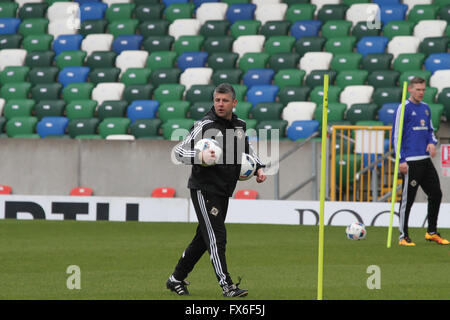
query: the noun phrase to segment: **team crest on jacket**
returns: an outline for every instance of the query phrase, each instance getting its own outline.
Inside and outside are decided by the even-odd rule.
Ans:
[[[421,126],[425,126],[425,121],[426,120],[422,119],[420,121]]]
[[[415,187],[417,184],[416,180],[412,180],[410,184],[411,184],[412,187]]]
[[[210,211],[210,214],[214,216],[217,216],[219,212],[219,211],[216,207],[212,207]]]

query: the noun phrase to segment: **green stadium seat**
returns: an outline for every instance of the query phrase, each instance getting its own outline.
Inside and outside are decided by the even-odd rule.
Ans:
[[[329,103],[327,109],[327,120],[328,124],[337,122],[344,121],[345,115],[347,108],[346,104],[336,102],[334,103]],[[319,127],[321,128],[323,117],[323,107],[322,103],[317,105],[314,112],[314,120],[320,121],[319,122]]]
[[[235,68],[238,57],[238,54],[233,52],[223,52],[219,53],[213,53],[208,56],[208,60],[207,61],[208,67],[214,69],[212,70],[226,69],[230,69]]]
[[[144,139],[149,138],[154,139],[160,137],[160,127],[162,123],[160,119],[153,118],[155,119],[139,119],[133,122],[129,127],[130,133],[137,139]]]
[[[236,39],[237,37],[247,35],[255,35],[259,34],[259,30],[261,26],[261,22],[257,20],[239,20],[237,21],[231,25],[230,30],[231,35]]]
[[[429,105],[431,113],[431,119],[434,130],[436,132],[439,130],[441,122],[441,116],[443,115],[444,109],[444,105],[442,104],[431,103]]]
[[[193,102],[188,111],[188,117],[195,120],[199,120],[202,119],[205,114],[210,110],[213,103],[211,102],[204,101],[200,102]]]
[[[71,51],[64,51],[59,54],[55,59],[57,67],[61,69],[72,66],[83,66],[86,58],[87,54],[85,51],[79,50],[75,50]]]
[[[402,85],[404,81],[408,81],[409,82],[414,76],[420,77],[426,80],[426,84],[428,85],[429,84],[429,80],[432,74],[432,72],[428,70],[412,70],[410,71],[405,71],[401,73],[399,80],[399,84]]]
[[[264,120],[260,122],[258,122],[255,128],[258,133],[258,137],[261,139],[265,138],[269,140],[272,139],[273,131],[274,130],[278,130],[278,138],[285,138],[286,136],[286,129],[288,125],[288,121],[279,119],[281,120]]]
[[[80,29],[79,33],[84,36],[91,34],[98,34],[105,33],[108,23],[109,22],[105,19],[101,19],[97,20],[88,20],[82,21],[80,25]]]
[[[316,5],[308,3],[295,3],[291,5],[290,5],[287,10],[285,16],[285,20],[289,21],[293,23],[300,20],[312,20],[314,19],[315,11],[317,7]]]
[[[448,47],[450,43],[450,38],[446,37],[428,37],[423,39],[419,46],[418,52],[423,53],[428,56],[429,54],[447,52]]]
[[[92,69],[101,68],[108,68],[115,67],[115,62],[117,55],[115,52],[111,51],[94,51],[87,57],[86,62],[86,66],[87,66]]]
[[[266,39],[264,46],[264,52],[266,52],[270,54],[271,55],[279,53],[291,53],[292,51],[293,46],[296,41],[295,37],[287,35],[283,35],[285,36],[273,36]]]
[[[282,111],[284,107],[283,103],[277,102],[267,102],[265,103],[259,103],[253,107],[250,111],[249,116],[251,119],[255,119],[259,121],[258,122],[262,121],[273,120],[281,120],[281,117]]]
[[[402,96],[402,88],[400,87],[387,87],[383,88],[376,88],[373,93],[372,98],[373,102],[377,104],[380,108],[383,104],[388,103],[392,103],[401,102]]]
[[[153,91],[155,87],[151,84],[135,84],[133,85],[128,85],[126,86],[124,91],[123,92],[123,100],[124,100],[130,103],[133,101],[138,100],[151,100],[152,98]]]
[[[129,85],[140,85],[147,84],[150,77],[151,71],[150,69],[146,68],[129,68],[120,76],[120,81],[124,83],[128,86]]]
[[[352,53],[355,47],[355,46],[357,39],[355,36],[348,36],[344,37],[334,37],[327,40],[324,47],[325,51],[333,53],[334,55],[339,54],[348,53]]]
[[[15,2],[0,2],[0,18],[16,18],[16,15],[19,4]]]
[[[164,4],[160,3],[146,3],[139,5],[135,8],[134,13],[137,19],[142,22],[144,21],[161,19],[163,12],[164,8]]]
[[[147,59],[146,63],[146,67],[150,69],[150,70],[165,69],[173,68],[175,65],[175,63],[177,56],[176,52],[172,51],[155,51],[150,53]]]
[[[45,18],[45,16],[48,6],[48,4],[44,2],[38,2],[34,3],[23,3],[20,7],[18,11],[18,17],[23,20],[31,18]]]
[[[7,121],[5,128],[6,134],[10,137],[20,137],[26,135],[31,135],[35,134],[35,130],[38,120],[36,117],[30,116],[28,117],[15,117]]]
[[[5,125],[7,121],[5,118],[6,117],[0,116],[0,137],[7,137],[7,136],[4,132]]]
[[[154,99],[160,102],[161,103],[169,101],[182,100],[183,100],[183,95],[185,90],[185,86],[180,84],[174,83],[170,84],[162,84],[157,87],[154,91]]]
[[[369,28],[366,21],[361,21],[356,23],[353,27],[351,31],[351,35],[356,36],[358,42],[362,37],[374,36],[379,36],[380,34],[380,29],[376,28]]]
[[[393,87],[397,86],[400,75],[400,72],[395,70],[381,70],[379,71],[375,71],[371,72],[368,78],[368,85],[370,85],[374,87],[374,88]]]
[[[329,85],[328,90],[328,102],[340,102],[339,97],[340,99],[340,93],[342,92],[342,88],[338,86],[334,85]],[[319,86],[314,87],[310,93],[310,100],[314,103],[319,104],[323,103],[323,85]]]
[[[332,85],[335,81],[337,75],[336,71],[332,70],[313,70],[306,76],[305,80],[305,84],[311,88],[313,88],[317,86],[323,86],[324,80],[324,75],[327,74],[329,75],[329,84]]]
[[[94,117],[92,118],[75,118],[70,120],[68,124],[67,129],[68,133],[71,138],[81,138],[81,136],[89,136],[93,136],[97,135],[97,130],[100,120]]]
[[[124,100],[117,100],[119,101],[114,100],[108,101],[110,100],[106,100],[101,103],[97,108],[97,116],[99,120],[103,120],[106,118],[125,117],[126,115],[126,111],[128,106],[128,102]]]
[[[189,110],[190,105],[190,101],[176,100],[172,100],[170,101],[166,101],[161,103],[158,109],[157,113],[160,120],[164,123],[171,119],[181,119],[186,118]]]
[[[303,82],[306,73],[304,70],[298,69],[282,69],[276,73],[273,80],[275,85],[277,85],[280,89],[286,86],[290,86],[301,85]]]
[[[142,44],[144,49],[150,53],[156,51],[169,51],[172,49],[172,45],[176,39],[172,36],[168,35],[156,35],[154,36],[149,36],[144,40]]]
[[[358,172],[358,170],[361,166],[361,154],[343,154],[341,158],[340,153],[336,158],[335,164],[336,180],[341,182],[338,189],[341,185],[343,189],[346,189],[347,181],[350,185],[354,181],[355,177],[355,172]],[[340,175],[342,171],[342,176]]]
[[[276,53],[271,55],[269,59],[269,67],[275,71],[276,72],[277,72],[283,69],[290,69],[297,68],[299,63],[300,57],[301,56],[297,53],[293,52],[294,53]]]
[[[63,88],[62,84],[58,82],[54,82],[56,83],[42,83],[34,85],[31,89],[31,94],[33,99],[38,102],[44,100],[56,100],[60,99],[60,95]]]
[[[377,104],[372,103],[370,104],[354,104],[347,110],[346,115],[346,119],[353,125],[354,125],[359,121],[369,121],[376,120],[376,118],[377,112],[379,108]]]
[[[3,34],[1,35],[0,36],[0,50],[7,49],[21,48],[21,43],[23,39],[23,36],[19,34]]]
[[[0,90],[0,95],[5,101],[14,100],[19,100],[28,99],[32,84],[29,82],[20,82],[18,83],[7,83],[2,86]]]
[[[325,23],[329,21],[344,20],[346,19],[346,12],[348,8],[349,7],[345,4],[325,4],[318,10],[317,15],[317,19],[320,20]]]
[[[328,21],[322,25],[321,32],[322,32],[322,36],[328,39],[335,37],[345,37],[349,35],[352,26],[352,22],[351,21],[343,20],[330,20],[332,21]]]
[[[386,36],[390,41],[393,37],[398,36],[405,36],[412,35],[414,30],[415,22],[408,20],[402,20],[398,21],[392,21],[386,24],[383,29],[384,36]]]
[[[393,69],[397,71],[402,72],[410,70],[420,70],[423,66],[425,59],[425,54],[421,53],[415,53],[413,54],[409,53],[405,53],[403,54],[399,54],[393,63]]]
[[[105,139],[108,135],[121,134],[128,134],[128,130],[131,120],[128,118],[106,118],[100,122],[98,126],[98,132],[101,137]]]
[[[323,50],[325,43],[328,40],[324,37],[314,36],[316,37],[302,37],[298,39],[297,40],[294,44],[294,50],[302,57],[305,53],[310,52],[319,52]]]
[[[440,6],[440,8],[438,14],[440,20],[444,20],[448,22],[446,23],[450,23],[450,4],[446,3]],[[436,2],[435,3],[436,5]]]
[[[14,99],[6,102],[3,109],[3,114],[7,121],[8,120],[15,117],[24,117],[31,116],[32,114],[33,108],[35,104],[35,101],[31,99],[20,99],[16,100]]]
[[[413,6],[413,8],[409,11],[408,16],[408,20],[412,22],[416,23],[422,20],[435,20],[437,17],[438,10],[438,6],[436,6],[432,4],[418,4]]]
[[[291,22],[286,20],[274,21],[276,20],[272,21],[267,21],[260,29],[260,34],[265,36],[267,38],[266,39],[273,36],[280,36],[287,35],[289,34],[289,30],[291,26]]]
[[[25,82],[27,78],[30,68],[26,66],[6,66],[0,73],[0,84],[2,85],[8,83],[10,83]]]
[[[203,44],[204,51],[208,52],[209,54],[220,53],[232,53],[232,47],[234,40],[235,39],[231,36],[210,36],[205,39],[205,40]]]
[[[240,84],[231,84],[233,88],[235,91],[236,96],[236,100],[240,101],[244,101],[247,93],[248,88],[246,85]]]
[[[135,4],[133,3],[113,3],[106,9],[105,13],[105,17],[108,21],[110,23],[117,20],[130,19],[131,19],[135,8]]]
[[[138,28],[139,32],[145,39],[151,36],[164,36],[168,34],[168,28],[170,24],[170,22],[166,20],[162,19],[163,20],[157,20],[145,21],[140,24]]]
[[[187,91],[186,89],[185,98],[185,99],[191,103],[200,102],[207,102],[211,103],[213,100],[213,94],[215,89],[215,85],[192,85]]]
[[[347,70],[339,72],[336,78],[336,85],[342,88],[342,89],[350,85],[365,85],[366,82],[369,74],[370,73],[366,70]]]
[[[227,35],[230,26],[230,22],[227,20],[208,20],[204,23],[203,23],[200,29],[199,33],[206,38],[208,37],[223,36]]]
[[[164,11],[165,19],[171,22],[175,21],[177,19],[192,19],[195,7],[194,3],[188,2],[184,2],[186,3],[173,3],[168,6]]]
[[[330,65],[331,69],[332,69],[338,72],[345,71],[351,71],[357,69],[359,69],[360,64],[362,60],[362,54],[360,53],[355,52],[351,52],[349,53],[345,53],[335,54],[332,59]]]
[[[424,92],[423,102],[430,104],[436,103],[436,98],[438,91],[438,89],[433,87],[426,87],[425,94]]]
[[[165,69],[157,69],[152,71],[150,77],[150,82],[156,87],[163,84],[175,84],[179,83],[179,79],[181,74],[181,70],[177,68],[167,68],[169,69],[163,68]]]
[[[268,53],[264,52],[248,52],[250,53],[246,53],[239,59],[238,63],[238,67],[245,73],[250,69],[261,69],[266,68],[270,56]]]
[[[28,80],[34,85],[35,84],[46,83],[52,83],[56,82],[57,77],[60,70],[56,67],[37,67],[31,69],[28,74]]]
[[[29,35],[40,35],[47,34],[47,28],[49,24],[49,20],[46,18],[31,18],[23,20],[22,21],[19,27],[18,32],[19,33],[25,37]]]
[[[295,86],[286,86],[280,89],[277,94],[278,99],[285,107],[289,102],[300,101],[306,101],[308,100],[311,89],[309,86],[293,85]]]
[[[187,135],[194,124],[194,120],[186,118],[184,119],[171,119],[167,121],[161,125],[162,132],[164,139],[168,140],[172,140],[179,141],[184,139]]]
[[[28,53],[25,60],[25,65],[31,68],[36,67],[49,67],[53,65],[53,64],[55,53],[54,51],[39,51],[35,52],[28,52]]]
[[[114,67],[110,67],[112,68],[98,68],[92,69],[89,73],[89,81],[95,84],[97,84],[103,82],[117,82],[121,70],[122,69]]]
[[[40,51],[47,51],[51,50],[51,46],[53,41],[53,36],[49,34],[41,34],[37,35],[31,35],[25,36],[22,42],[22,44],[23,48],[29,52]]]
[[[233,69],[221,69],[214,71],[213,76],[212,74],[211,80],[213,84],[217,86],[221,83],[239,84],[240,83],[243,76],[243,71],[239,69],[231,68]]]
[[[447,88],[443,88],[439,93],[437,97],[437,103],[441,104],[444,106],[444,110],[443,112],[447,119],[450,119],[450,87],[445,87]]]
[[[65,108],[66,104],[64,100],[42,100],[38,102],[37,102],[34,107],[34,114],[40,121],[43,117],[54,116],[64,116]]]
[[[246,101],[240,100],[239,99],[233,111],[238,117],[239,118],[244,119],[248,119],[249,117],[250,112],[253,106],[252,103]]]
[[[122,19],[120,20],[115,20],[108,24],[107,29],[108,32],[116,37],[123,35],[128,35],[135,34],[137,28],[139,24],[139,20],[137,19]]]
[[[186,36],[181,36],[176,40],[174,41],[173,46],[173,50],[178,54],[180,54],[186,52],[201,51],[202,46],[205,39],[203,36],[199,35],[184,35]]]
[[[388,53],[377,53],[373,54],[369,54],[365,56],[362,60],[361,65],[362,68],[370,72],[373,71],[386,70],[390,69],[392,61],[394,56],[392,54]]]
[[[90,82],[86,82],[82,83],[71,83],[65,86],[63,90],[62,91],[62,95],[63,99],[67,102],[70,102],[74,100],[90,100],[91,98],[92,91],[94,88],[95,84]]]
[[[65,111],[66,111],[66,115],[70,120],[73,119],[90,118],[94,117],[95,112],[97,104],[97,101],[93,100],[72,100],[71,102],[67,103]]]

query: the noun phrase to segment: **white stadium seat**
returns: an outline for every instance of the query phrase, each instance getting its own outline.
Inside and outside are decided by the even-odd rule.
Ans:
[[[345,87],[340,96],[340,102],[346,104],[348,109],[354,104],[361,104],[370,103],[374,91],[374,87],[367,85],[351,85]]]
[[[80,14],[79,7],[79,2],[55,2],[48,7],[47,13],[47,17],[50,22],[58,20],[64,20],[75,19],[79,19]]]
[[[0,99],[0,115],[1,117],[3,113],[3,109],[5,104],[5,99],[1,98]]]
[[[354,27],[358,22],[364,21],[368,22],[370,21],[374,21],[379,14],[380,9],[378,5],[373,3],[358,3],[350,6],[346,13],[346,20],[351,21]]]
[[[450,70],[438,70],[434,72],[434,74],[430,77],[430,81],[429,83],[430,87],[433,87],[437,88],[439,94],[441,92],[443,88],[445,88],[450,87]]]
[[[267,3],[263,2],[263,3],[257,5],[255,12],[255,20],[261,21],[261,25],[264,25],[268,21],[279,21],[284,20],[285,14],[287,10],[288,6],[286,3]]]
[[[67,35],[76,34],[78,33],[78,29],[75,21],[68,19],[59,19],[51,21],[50,20],[48,27],[48,34],[52,35],[55,40],[58,36],[63,35]]]
[[[265,4],[276,4],[284,2],[281,0],[252,0],[251,3],[252,3],[258,6],[258,5]]]
[[[185,86],[185,93],[189,90],[192,85],[206,85],[210,83],[211,77],[213,73],[213,69],[211,68],[188,68],[184,70],[184,71],[180,76],[180,78],[179,83]]]
[[[196,13],[196,19],[200,21],[201,25],[203,25],[206,21],[211,20],[224,20],[226,15],[227,7],[228,9],[228,4],[221,2],[209,2],[211,3],[205,2],[207,3],[203,3],[197,8]]]
[[[394,56],[393,60],[395,60],[399,54],[406,53],[416,53],[418,52],[418,48],[420,44],[420,40],[418,37],[412,36],[394,36],[391,41],[389,41],[387,48],[387,53],[391,53]]]
[[[316,6],[316,14],[324,5],[333,4],[340,4],[341,2],[341,0],[311,0],[311,4],[317,5]]]
[[[5,67],[12,66],[23,66],[26,58],[27,52],[25,49],[2,49],[4,50],[0,50],[0,71],[2,71]]]
[[[111,6],[112,4],[129,3],[133,1],[130,0],[102,0],[102,2],[108,4],[108,6]]]
[[[118,140],[129,141],[133,141],[135,140],[135,136],[127,134],[111,134],[113,135],[109,135],[104,139],[109,140]]]
[[[232,51],[238,54],[239,54],[239,58],[243,56],[245,53],[254,52],[262,52],[264,47],[265,37],[262,35],[247,35],[243,36],[239,36],[233,43]]]
[[[148,51],[140,50],[124,50],[117,56],[115,64],[116,67],[121,69],[121,73],[125,72],[129,68],[143,68],[146,66],[146,62],[148,57]]]
[[[171,23],[168,30],[168,34],[174,37],[176,41],[180,36],[189,35],[198,35],[201,27],[201,23],[199,20],[195,19],[176,19],[175,21]]]
[[[408,9],[407,13],[416,5],[423,5],[432,4],[433,1],[431,0],[403,0],[403,4],[404,4],[408,5]]]
[[[447,21],[443,20],[420,20],[415,26],[413,35],[419,38],[421,42],[422,40],[423,42],[424,38],[431,37],[443,37],[447,26]]]
[[[125,84],[118,82],[105,82],[101,83],[98,83],[96,87],[92,90],[91,99],[97,101],[99,106],[103,101],[112,100],[121,100],[123,92],[125,88]]]
[[[316,103],[312,102],[299,102],[295,101],[293,102],[289,102],[283,110],[282,113],[282,119],[288,122],[288,128],[294,121],[301,120],[313,120],[314,116],[314,112],[316,108]]]
[[[330,68],[330,64],[333,57],[333,54],[329,52],[306,52],[300,60],[299,64],[299,68],[306,71],[306,76],[313,70],[327,70]]]
[[[114,36],[111,34],[88,34],[83,40],[81,46],[81,50],[85,51],[88,57],[94,51],[109,51],[111,50],[111,46],[114,39]]]

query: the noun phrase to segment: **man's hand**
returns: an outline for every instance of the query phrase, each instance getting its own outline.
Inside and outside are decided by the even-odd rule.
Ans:
[[[402,162],[404,163],[400,163],[399,166],[399,171],[403,174],[407,174],[408,170],[408,166],[407,162]]]
[[[257,175],[256,179],[257,183],[261,183],[265,181],[267,177],[266,176],[262,168],[259,168],[257,172]]]
[[[213,149],[205,149],[198,154],[199,158],[202,162],[202,164],[210,166],[211,165],[215,164],[216,158],[216,157],[215,153]]]
[[[436,154],[436,146],[433,144],[428,144],[426,150],[430,155],[432,157],[434,157]]]

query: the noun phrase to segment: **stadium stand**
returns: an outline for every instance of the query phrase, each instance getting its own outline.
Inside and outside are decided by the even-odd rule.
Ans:
[[[448,50],[450,33],[450,5],[447,1],[319,0],[291,1],[287,0],[273,1],[178,1],[174,0],[134,1],[111,0],[81,1],[17,1],[0,1],[0,117],[2,121],[0,136],[44,137],[49,128],[65,131],[55,136],[106,138],[99,130],[104,127],[101,123],[109,118],[126,118],[131,121],[119,133],[137,137],[168,139],[167,108],[177,106],[176,118],[170,118],[174,125],[190,126],[191,120],[198,120],[210,108],[212,87],[222,82],[232,83],[237,91],[242,118],[249,121],[249,127],[256,127],[270,115],[283,114],[290,103],[320,103],[324,74],[329,73],[331,93],[330,103],[344,104],[352,113],[339,114],[336,119],[353,122],[357,121],[358,105],[377,105],[380,109],[385,103],[398,103],[398,86],[416,74],[427,78],[429,104],[440,104],[437,99],[450,88],[450,62]],[[82,100],[96,102],[83,104],[84,113],[75,117],[73,108]],[[64,126],[42,120],[48,117],[65,117]],[[379,120],[379,113],[370,110],[370,116],[364,113],[364,119]],[[276,108],[266,113],[260,103],[272,103]],[[305,120],[302,114],[287,121]],[[447,116],[448,103],[445,99],[443,115]],[[308,120],[318,119],[308,114]],[[373,20],[379,13],[380,21]]]

